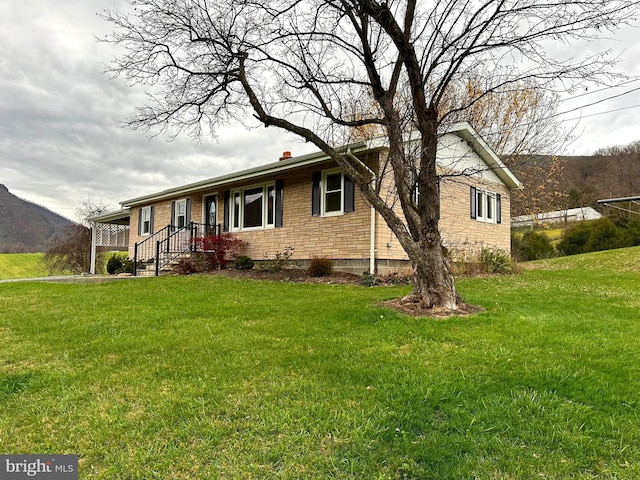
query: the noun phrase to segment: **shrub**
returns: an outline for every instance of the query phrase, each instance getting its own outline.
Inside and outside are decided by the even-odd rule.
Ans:
[[[333,271],[333,262],[330,258],[314,257],[311,260],[311,261],[307,270],[310,276],[315,277],[319,277],[331,275]]]
[[[172,270],[175,273],[179,275],[188,275],[204,271],[201,263],[196,260],[192,258],[181,258],[173,265]]]
[[[484,270],[488,273],[513,273],[513,262],[508,252],[498,249],[483,249],[480,256],[480,262]]]
[[[620,228],[613,223],[611,219],[604,217],[597,220],[579,222],[567,229],[563,238],[558,245],[558,251],[565,255],[571,255],[611,249],[632,246],[633,242],[633,238],[630,232]]]
[[[564,255],[573,255],[581,253],[584,253],[590,234],[589,222],[579,222],[567,229],[564,236],[557,246],[559,252]]]
[[[555,256],[556,252],[549,238],[544,233],[540,233],[533,231],[528,231],[520,239],[514,235],[512,238],[512,249],[515,256],[518,260],[525,261],[545,259]]]
[[[361,278],[361,283],[363,286],[372,287],[378,285],[379,285],[378,279],[376,275],[368,272],[364,272]]]
[[[109,258],[106,268],[108,274],[112,275],[118,273],[118,271],[122,266],[123,264],[121,256],[120,258],[116,253]]]
[[[295,249],[294,247],[290,246],[284,248],[284,252],[276,252],[274,257],[269,257],[267,253],[264,256],[264,261],[259,264],[259,269],[268,271],[273,272],[278,272],[287,267]]]
[[[134,263],[132,259],[128,258],[124,259],[121,259],[121,266],[117,269],[115,273],[117,274],[126,273],[133,274],[134,272]],[[140,264],[139,267],[140,269]]]
[[[224,268],[227,262],[231,259],[236,257],[239,251],[247,245],[247,242],[239,239],[229,232],[225,232],[220,234],[210,234],[195,238],[193,240],[197,250],[206,254],[200,259],[202,263],[208,263],[205,269],[212,270],[218,268]]]
[[[253,269],[255,263],[249,256],[243,255],[238,255],[233,261],[234,268],[237,270],[249,270]]]

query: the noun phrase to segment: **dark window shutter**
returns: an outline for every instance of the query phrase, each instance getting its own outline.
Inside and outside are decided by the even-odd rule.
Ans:
[[[354,183],[350,178],[345,175],[344,178],[344,213],[350,213],[355,211],[355,187]]]
[[[142,214],[143,208],[140,208],[139,210],[138,223],[138,236],[141,236],[142,234]]]
[[[152,234],[154,231],[154,213],[155,207],[151,206],[150,209],[150,229],[149,227],[150,232],[148,233]]]
[[[191,221],[191,200],[189,197],[186,201],[186,212],[185,225],[189,225],[189,224]]]
[[[230,220],[230,191],[228,190],[224,192],[224,204],[223,227],[223,232],[229,232]]]
[[[278,228],[283,227],[283,194],[284,180],[276,180],[275,185],[275,227]]]
[[[500,224],[502,220],[501,215],[501,194],[496,194],[496,220],[498,224]]]
[[[175,209],[176,203],[174,200],[171,204],[171,220],[170,224],[171,226],[175,226],[176,224],[175,212],[176,208]]]
[[[470,216],[473,220],[477,218],[477,190],[475,187],[471,187],[470,190]]]
[[[314,172],[312,175],[312,216],[320,216],[321,192],[320,184],[321,180],[321,172]]]

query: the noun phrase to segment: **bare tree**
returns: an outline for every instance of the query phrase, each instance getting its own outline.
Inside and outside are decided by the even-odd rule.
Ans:
[[[462,83],[482,65],[490,73],[479,98],[533,78],[549,87],[559,79],[567,84],[604,77],[612,63],[604,56],[558,61],[545,52],[544,42],[596,39],[601,33],[631,21],[640,0],[450,0],[422,2],[406,0],[129,0],[134,9],[130,14],[107,10],[103,15],[116,29],[107,39],[125,49],[110,67],[113,75],[123,75],[131,83],[149,86],[150,104],[142,107],[129,125],[155,133],[174,129],[197,138],[231,119],[244,119],[249,110],[261,124],[285,129],[316,145],[344,169],[395,234],[415,268],[413,299],[428,307],[456,308],[457,296],[440,233],[439,174],[436,161],[439,134],[472,104],[455,104],[443,111],[451,86]],[[389,150],[389,163],[402,213],[396,212],[380,195],[380,181],[374,182],[370,170],[348,153],[335,148],[347,130],[371,125],[383,127]],[[418,132],[417,158],[404,147],[408,128]],[[368,103],[372,97],[377,108],[354,117],[351,105],[355,102]]]
[[[88,218],[106,212],[106,206],[87,200],[80,205],[76,211],[76,217],[80,219],[82,223],[73,224],[67,227],[49,242],[43,260],[49,271],[53,273],[69,273],[78,274],[89,272],[91,265],[91,232],[88,226]]]

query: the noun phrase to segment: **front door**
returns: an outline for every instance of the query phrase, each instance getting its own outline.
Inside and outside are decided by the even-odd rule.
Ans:
[[[209,234],[216,234],[217,232],[216,227],[218,223],[217,216],[217,195],[213,195],[205,198],[205,215],[204,222],[206,226],[206,232]]]

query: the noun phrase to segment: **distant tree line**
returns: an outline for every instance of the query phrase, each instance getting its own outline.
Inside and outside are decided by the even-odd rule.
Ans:
[[[590,156],[552,156],[548,155],[528,156],[524,162],[522,158],[507,157],[506,161],[525,187],[521,192],[515,192],[512,201],[512,216],[522,215],[590,206],[606,214],[606,208],[597,203],[600,199],[634,196],[640,195],[640,140],[626,145],[600,149]]]

